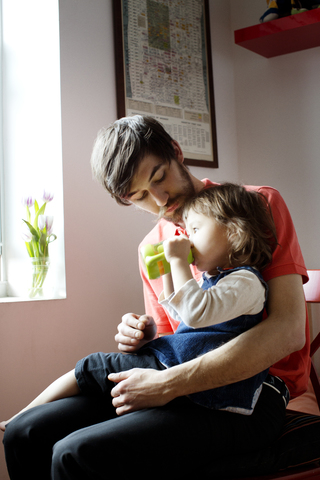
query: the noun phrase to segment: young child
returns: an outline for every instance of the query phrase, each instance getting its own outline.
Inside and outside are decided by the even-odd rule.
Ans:
[[[111,405],[110,393],[114,385],[108,378],[109,374],[127,370],[135,367],[163,369],[185,362],[216,348],[236,337],[261,321],[267,298],[267,286],[260,273],[272,260],[272,252],[277,243],[275,228],[267,201],[261,194],[233,184],[223,184],[202,191],[185,204],[183,216],[188,236],[183,235],[175,237],[164,242],[165,255],[171,266],[171,273],[163,277],[164,290],[159,301],[180,324],[175,334],[152,340],[134,354],[110,353],[95,353],[79,361],[74,369],[55,381],[24,409],[9,420],[1,423],[0,428],[5,431],[6,424],[18,415],[35,406],[73,395],[106,395]],[[252,378],[223,387],[190,395],[191,400],[207,408],[223,409],[244,414],[251,414],[261,391],[263,382],[272,383],[272,378],[267,380],[268,369]],[[193,279],[187,259],[191,246],[195,264],[199,270],[205,272],[199,284]]]
[[[188,236],[176,236],[164,242],[164,253],[171,267],[171,273],[163,277],[164,290],[159,297],[160,304],[167,309],[172,318],[181,322],[175,334],[152,341],[139,351],[152,353],[168,368],[204,354],[231,340],[261,321],[267,297],[267,286],[260,273],[272,261],[272,252],[277,243],[275,229],[270,211],[266,201],[259,193],[245,190],[241,185],[224,184],[204,190],[184,204],[183,216]],[[262,383],[267,379],[268,369],[251,378],[227,386],[189,395],[190,399],[199,404],[210,408],[223,409],[244,414],[251,414],[261,391]],[[204,272],[199,284],[193,279],[187,259],[191,247],[197,269]]]

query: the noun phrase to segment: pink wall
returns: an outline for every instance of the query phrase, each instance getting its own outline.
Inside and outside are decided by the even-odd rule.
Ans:
[[[62,130],[66,277],[67,296],[65,300],[7,303],[0,303],[0,420],[8,418],[21,409],[58,376],[73,368],[77,360],[94,351],[114,351],[116,347],[114,336],[122,315],[128,312],[144,313],[140,278],[138,272],[137,247],[142,237],[154,225],[154,218],[131,207],[119,207],[96,182],[92,180],[89,162],[93,142],[98,130],[116,119],[116,112],[111,0],[96,0],[92,3],[85,0],[67,0],[60,3],[61,79],[62,113]],[[228,99],[233,97],[224,90],[225,80],[221,74],[225,60],[220,54],[225,44],[230,50],[229,40],[219,41],[217,65],[221,65],[216,78],[216,89],[221,91],[217,106],[218,122],[219,148],[225,149],[226,155],[218,170],[192,168],[194,175],[218,179],[231,178],[237,171],[233,147],[225,127],[230,126],[233,106]],[[8,480],[2,448],[0,448],[0,480]],[[223,0],[216,21],[223,15],[228,19],[228,9]],[[224,29],[220,26],[214,32],[229,39],[228,23]],[[227,110],[227,117],[220,107],[220,101]]]
[[[92,180],[89,163],[92,145],[98,128],[116,120],[115,85],[112,27],[111,0],[64,0],[60,5],[62,122],[65,242],[67,299],[24,303],[0,304],[0,418],[5,419],[20,409],[59,375],[72,368],[78,359],[91,352],[100,350],[111,351],[117,349],[113,338],[122,314],[129,312],[143,313],[141,286],[137,268],[137,246],[141,237],[152,227],[153,219],[131,207],[120,207]],[[319,231],[319,190],[314,187],[320,173],[316,153],[319,149],[319,136],[313,131],[317,128],[319,62],[315,57],[319,49],[269,62],[233,45],[233,28],[240,28],[258,21],[258,15],[264,11],[266,1],[238,0],[210,0],[212,46],[219,157],[220,169],[191,168],[193,174],[219,181],[242,181],[248,183],[268,183],[280,189],[289,205],[309,268],[320,266],[317,244],[309,230]],[[0,448],[0,480],[8,480],[2,450]],[[289,101],[297,95],[296,82],[299,86],[299,104],[309,107],[296,109]],[[302,132],[302,140],[291,133]]]

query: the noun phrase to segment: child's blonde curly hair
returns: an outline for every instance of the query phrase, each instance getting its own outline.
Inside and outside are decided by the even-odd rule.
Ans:
[[[183,215],[184,220],[187,219],[190,208],[197,213],[202,214],[208,217],[213,217],[217,222],[226,226],[228,238],[230,242],[229,262],[232,267],[247,265],[255,267],[261,271],[272,261],[272,254],[275,248],[278,244],[276,230],[272,215],[271,209],[265,196],[258,192],[251,190],[247,190],[242,186],[230,183],[226,183],[215,186],[203,190],[193,197],[188,200],[184,206]]]

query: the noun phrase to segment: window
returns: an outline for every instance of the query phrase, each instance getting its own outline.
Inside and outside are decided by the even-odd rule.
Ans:
[[[54,199],[48,213],[54,216],[54,232],[57,236],[57,241],[52,244],[50,255],[55,277],[55,292],[53,298],[65,298],[65,276],[64,241],[62,163],[61,127],[59,25],[58,0],[2,0],[3,73],[2,77],[3,99],[2,111],[3,151],[3,169],[1,173],[3,198],[1,219],[3,228],[3,267],[7,282],[7,298],[0,301],[10,301],[25,300],[25,294],[31,274],[28,255],[21,234],[22,219],[25,211],[21,203],[22,196],[26,194],[36,197],[39,201],[44,189],[54,193]]]

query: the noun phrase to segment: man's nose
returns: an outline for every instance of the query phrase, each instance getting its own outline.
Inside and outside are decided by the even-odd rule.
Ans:
[[[169,198],[169,194],[165,192],[162,188],[158,188],[154,187],[153,188],[149,190],[149,192],[159,207],[165,206],[167,203]]]

